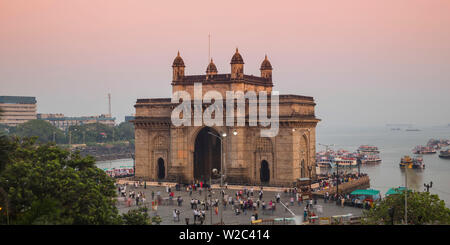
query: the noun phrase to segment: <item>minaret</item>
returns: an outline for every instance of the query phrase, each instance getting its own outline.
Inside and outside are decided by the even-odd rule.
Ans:
[[[236,50],[236,51],[232,58],[231,63],[231,79],[242,79],[244,74],[244,63],[241,55],[239,54],[238,49],[237,47]]]
[[[271,64],[268,59],[266,54],[265,57],[265,58],[262,63],[260,69],[261,73],[261,77],[268,79],[270,82],[272,79],[272,68]]]
[[[185,67],[184,62],[180,55],[179,50],[178,53],[176,57],[173,62],[172,69],[173,67],[173,81],[182,81],[184,76],[184,69]]]
[[[206,75],[207,79],[213,76],[214,74],[215,76],[218,72],[217,68],[213,62],[212,57],[210,61],[210,62],[206,70]]]

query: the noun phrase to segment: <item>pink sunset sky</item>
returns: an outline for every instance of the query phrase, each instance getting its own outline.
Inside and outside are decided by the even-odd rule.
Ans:
[[[259,67],[266,53],[273,66],[274,90],[286,93],[313,96],[317,102],[316,115],[323,120],[321,126],[374,126],[389,123],[413,123],[417,125],[438,125],[450,123],[450,0],[396,0],[236,1],[224,1],[66,0],[0,0],[0,95],[24,95],[37,97],[39,113],[63,113],[69,116],[89,115],[107,113],[107,94],[111,92],[113,116],[123,122],[123,116],[133,114],[136,98],[171,97],[171,64],[178,50],[186,63],[186,74],[204,74],[208,61],[208,34],[211,34],[211,54],[220,73],[230,73],[230,60],[237,46],[244,59],[246,74],[259,75]]]

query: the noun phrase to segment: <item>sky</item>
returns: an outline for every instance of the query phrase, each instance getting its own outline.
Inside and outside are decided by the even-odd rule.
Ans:
[[[112,113],[119,122],[124,120],[124,116],[133,114],[136,98],[169,98],[171,94],[172,63],[179,49],[186,66],[186,75],[204,74],[208,63],[208,34],[211,34],[211,55],[220,73],[229,73],[231,58],[237,46],[244,60],[246,74],[259,75],[259,67],[266,53],[273,67],[274,89],[283,94],[295,94],[313,96],[317,104],[316,113],[322,127],[345,126],[383,126],[388,123],[409,123],[428,126],[450,124],[450,0],[384,0],[244,1],[219,1],[69,0],[0,0],[0,95],[36,96],[38,103],[38,113],[63,113],[68,116],[94,115],[108,112],[107,94],[112,93]]]

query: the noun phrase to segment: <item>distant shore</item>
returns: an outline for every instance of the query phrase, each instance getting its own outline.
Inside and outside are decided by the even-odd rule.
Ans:
[[[82,156],[87,156],[89,155],[95,158],[96,161],[107,161],[123,159],[128,159],[133,158],[135,153],[134,146],[130,145],[118,144],[114,145],[110,144],[103,145],[99,145],[87,146],[77,147],[72,150],[78,150]]]

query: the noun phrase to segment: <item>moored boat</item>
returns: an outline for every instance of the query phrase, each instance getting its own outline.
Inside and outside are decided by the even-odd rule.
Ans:
[[[425,168],[425,164],[423,162],[423,158],[420,156],[416,156],[418,157],[414,157],[412,160],[413,163],[412,166],[413,169],[423,169]]]
[[[412,168],[412,163],[413,165],[412,158],[409,156],[405,156],[401,158],[400,164],[399,164],[401,168]]]
[[[417,146],[413,149],[413,153],[416,154],[435,154],[436,152],[436,151],[433,147],[427,146],[419,146],[421,145]]]
[[[450,149],[446,149],[448,150],[441,150],[439,156],[441,158],[450,159]]]
[[[425,168],[425,164],[423,162],[423,158],[419,156],[417,157],[412,158],[409,156],[404,156],[403,158],[402,156],[399,166],[402,168],[419,169],[423,169]]]
[[[357,166],[357,159],[353,157],[338,157],[333,160],[332,164],[333,168],[334,166],[345,167]]]
[[[368,164],[379,163],[381,162],[381,158],[379,156],[380,151],[379,150],[376,146],[363,145],[358,148],[357,152],[359,156],[359,160],[361,161],[361,164]]]

